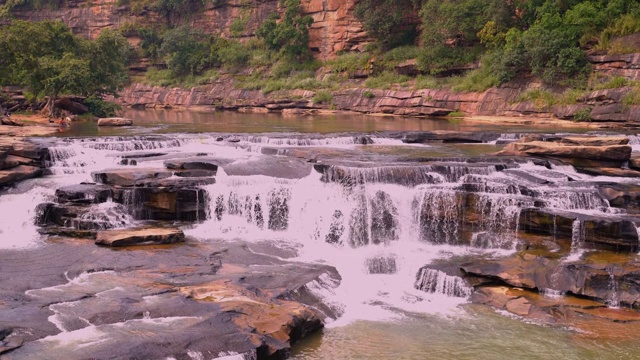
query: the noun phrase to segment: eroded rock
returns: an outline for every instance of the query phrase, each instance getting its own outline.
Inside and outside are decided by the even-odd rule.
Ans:
[[[119,230],[99,231],[97,234],[95,244],[113,247],[131,246],[134,245],[170,244],[185,241],[185,235],[181,230],[173,228],[150,228],[146,229],[135,229]]]

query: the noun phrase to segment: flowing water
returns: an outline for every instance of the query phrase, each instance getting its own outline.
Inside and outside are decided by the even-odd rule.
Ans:
[[[519,246],[518,232],[520,210],[542,203],[545,208],[583,214],[616,215],[616,211],[599,195],[592,182],[612,179],[578,174],[571,166],[539,166],[529,162],[471,162],[458,158],[461,152],[450,145],[405,145],[400,137],[383,131],[420,130],[429,125],[421,120],[353,119],[346,123],[328,120],[269,117],[266,128],[261,117],[231,115],[227,125],[215,121],[206,125],[216,133],[196,133],[206,115],[192,115],[197,119],[187,124],[161,117],[146,128],[129,130],[138,134],[118,134],[96,137],[95,129],[81,126],[69,135],[93,135],[88,137],[45,139],[50,145],[52,176],[25,182],[0,196],[0,249],[21,249],[40,246],[43,242],[34,223],[36,205],[52,199],[56,187],[92,181],[91,171],[124,167],[122,160],[135,158],[139,166],[161,168],[164,160],[209,154],[243,169],[269,165],[269,159],[296,156],[312,160],[316,168],[303,176],[232,175],[220,167],[215,184],[202,187],[206,190],[207,217],[183,228],[188,236],[204,242],[214,239],[272,242],[297,251],[296,261],[324,263],[335,267],[343,279],[336,288],[332,279],[321,279],[307,287],[326,301],[339,316],[328,320],[328,328],[295,347],[294,359],[414,359],[435,358],[470,359],[521,358],[640,358],[640,345],[627,340],[592,339],[571,329],[548,328],[521,321],[466,302],[472,290],[457,277],[424,266],[456,256],[499,256],[514,252]],[[114,202],[95,205],[81,220],[99,221],[106,228],[117,228],[132,223],[136,216]],[[576,219],[570,259],[581,255],[582,224]],[[67,303],[60,304],[50,319],[61,331],[73,331],[58,314]],[[427,165],[417,165],[410,159],[434,156],[450,155]],[[472,150],[482,155],[495,150],[495,144],[479,144]],[[521,135],[512,133],[496,135],[497,141],[513,141]],[[128,325],[145,330],[149,318]],[[459,127],[444,121],[438,128],[451,129]],[[219,358],[241,358],[231,352]],[[166,319],[177,324],[191,319]],[[131,192],[129,202],[135,204],[135,192]],[[182,129],[182,134],[161,134]],[[610,299],[610,306],[618,306],[617,299]]]

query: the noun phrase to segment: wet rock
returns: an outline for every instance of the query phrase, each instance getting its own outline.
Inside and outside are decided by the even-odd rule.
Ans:
[[[170,244],[180,242],[184,242],[185,238],[184,234],[181,230],[172,228],[153,228],[149,229],[137,229],[99,231],[97,234],[95,244],[113,247],[117,247],[137,245],[164,244]]]
[[[587,174],[596,176],[600,175],[602,176],[621,177],[640,178],[640,171],[635,170],[618,168],[602,167],[581,167],[576,169],[579,172]]]
[[[162,169],[138,168],[134,168],[130,169],[118,169],[98,171],[91,174],[93,179],[98,183],[108,185],[131,186],[137,185],[145,180],[155,180],[168,178],[172,176],[173,172]]]
[[[39,167],[24,165],[21,165],[5,170],[0,170],[0,187],[7,186],[19,181],[32,178],[38,177],[43,175],[43,169]]]
[[[496,140],[500,137],[500,134],[496,134],[481,132],[462,132],[439,130],[439,131],[412,133],[407,133],[402,140],[404,143],[427,143],[432,142],[455,143],[485,143]]]
[[[607,200],[612,207],[624,209],[627,211],[640,211],[640,186],[631,184],[609,184],[611,185],[604,186],[599,189],[599,193]]]
[[[399,236],[397,232],[399,227],[398,212],[397,208],[394,205],[391,196],[385,192],[381,191],[377,191],[370,201],[371,203],[371,238],[373,243],[376,244],[386,243],[390,241],[398,240]]]
[[[133,125],[133,121],[131,119],[123,118],[99,118],[97,124],[99,126],[107,126],[111,127],[122,126],[129,126]]]
[[[67,202],[82,203],[100,203],[105,202],[112,197],[112,191],[110,187],[105,185],[89,184],[80,184],[78,185],[72,185],[59,188],[55,192],[58,202],[63,203]]]
[[[170,186],[149,186],[130,188],[122,188],[114,189],[113,194],[114,201],[123,205],[134,218],[140,220],[162,220],[167,221],[171,220],[192,221],[204,220],[206,217],[206,209],[209,207],[206,199],[205,191],[196,187],[192,186],[193,180],[188,179],[175,179],[178,180],[185,180],[184,186],[176,185],[177,181],[173,181],[164,185],[174,184]]]
[[[178,171],[174,172],[174,175],[180,177],[212,177],[216,175],[216,171],[206,170],[200,170],[194,169],[196,170],[188,170]]]
[[[270,156],[258,159],[254,159],[221,163],[220,165],[228,175],[239,176],[262,175],[271,177],[291,179],[300,179],[306,177],[311,173],[312,167],[309,163],[301,160],[287,157],[274,157]]]
[[[217,170],[220,163],[219,160],[200,157],[199,158],[185,159],[181,159],[169,160],[164,162],[164,166],[168,169],[177,170],[206,170],[210,171],[214,173],[214,176]]]
[[[637,252],[640,248],[640,244],[635,223],[628,220],[611,218],[600,218],[586,215],[563,212],[557,212],[541,209],[525,209],[520,212],[519,221],[520,231],[539,234],[545,234],[568,239],[578,236],[581,244],[588,247],[619,252]],[[580,225],[579,230],[574,226]]]

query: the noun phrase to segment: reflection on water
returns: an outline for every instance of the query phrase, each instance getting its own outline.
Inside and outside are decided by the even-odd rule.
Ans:
[[[463,126],[459,123],[440,118],[424,119],[359,115],[347,114],[312,116],[284,116],[280,114],[248,114],[228,111],[220,112],[205,111],[144,110],[128,109],[122,112],[122,116],[133,119],[135,126],[124,128],[98,128],[93,121],[75,123],[64,135],[69,136],[103,136],[126,135],[153,132],[159,133],[196,132],[253,133],[274,132],[321,133],[359,132],[366,133],[382,131],[420,131],[443,130],[460,130]]]
[[[434,359],[486,360],[505,359],[640,359],[640,343],[634,340],[635,334],[627,334],[626,338],[611,338],[595,341],[591,335],[600,336],[568,329],[549,328],[514,320],[477,305],[470,305],[466,307],[468,314],[456,318],[413,314],[402,320],[394,322],[381,322],[361,321],[344,326],[326,329],[320,334],[313,335],[294,346],[292,358],[296,360],[335,359],[373,359],[384,360],[409,359],[413,360]]]

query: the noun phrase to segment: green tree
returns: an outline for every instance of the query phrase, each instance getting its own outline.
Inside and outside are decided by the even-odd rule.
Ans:
[[[416,24],[408,21],[412,16],[415,10],[416,0],[361,0],[356,5],[354,9],[354,15],[362,24],[365,31],[374,38],[383,49],[389,49],[400,45],[411,44],[415,41],[417,34]]]
[[[210,53],[210,46],[207,41],[208,37],[201,32],[193,28],[186,26],[182,26],[166,32],[161,45],[160,52],[166,63],[169,70],[176,76],[193,75],[199,73],[208,66],[212,65],[214,61]]]
[[[309,35],[308,30],[314,20],[309,16],[302,16],[300,6],[300,0],[280,0],[280,6],[285,10],[282,18],[276,13],[272,14],[261,26],[256,32],[256,36],[264,40],[267,47],[272,50],[280,51],[286,55],[301,57],[305,57],[309,55],[308,45]]]
[[[0,59],[0,84],[22,85],[38,99],[47,98],[47,105],[50,115],[54,116],[56,99],[62,94],[94,95],[113,94],[125,83],[127,73],[125,63],[129,46],[122,36],[112,31],[106,31],[93,42],[82,40],[75,36],[66,25],[57,21],[28,22],[23,21],[14,21],[9,25],[0,29],[0,51],[3,55]]]

